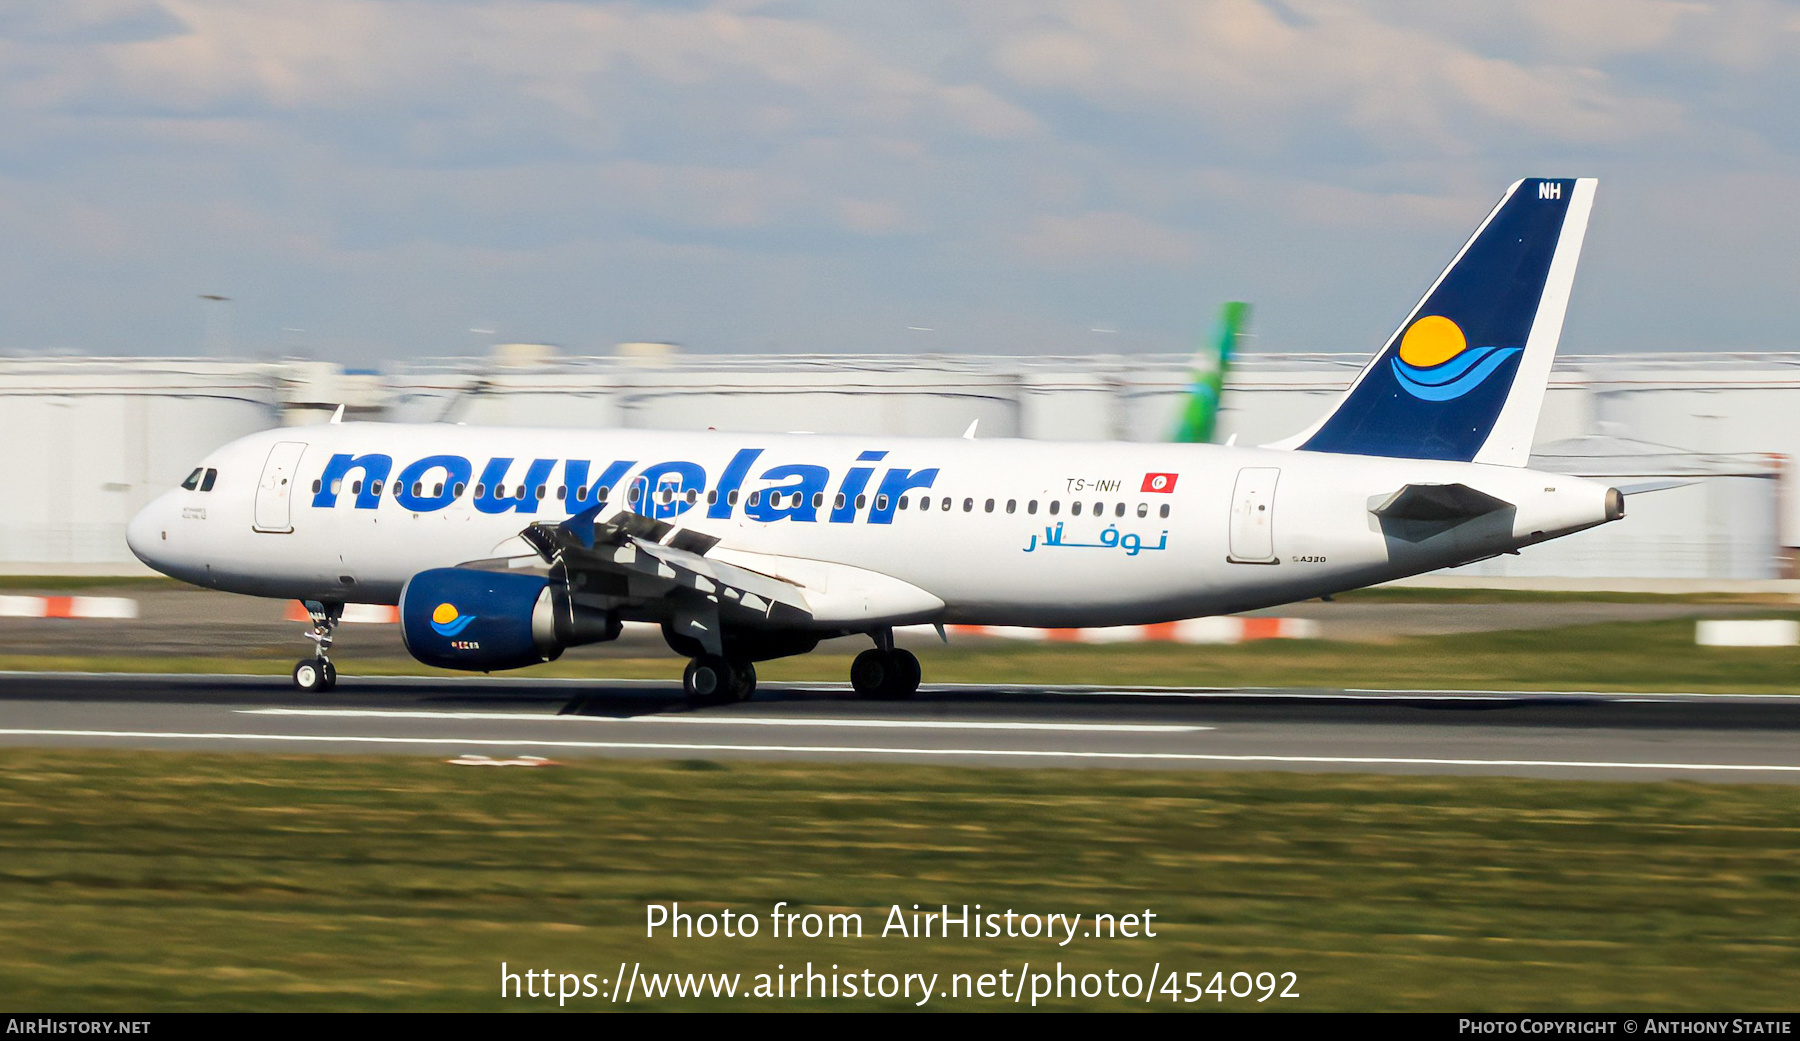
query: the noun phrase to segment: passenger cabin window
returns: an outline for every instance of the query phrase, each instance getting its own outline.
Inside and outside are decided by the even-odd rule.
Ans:
[[[1137,516],[1140,518],[1146,518],[1148,515],[1148,505],[1140,503],[1137,509]]]
[[[463,495],[466,486],[463,482],[459,482],[454,485],[454,489],[453,493],[454,497],[459,498]]]
[[[994,512],[996,503],[992,498],[985,500],[984,508],[984,512],[990,513]]]
[[[1057,515],[1060,511],[1060,501],[1056,500],[1052,500],[1049,504],[1048,511],[1050,515]]]
[[[899,509],[905,510],[910,508],[910,497],[904,495],[899,498],[898,505]]]
[[[1083,504],[1078,501],[1071,503],[1070,511],[1072,516],[1079,516],[1082,514]]]
[[[883,494],[877,494],[875,501],[876,511],[885,511],[888,509],[889,499],[887,495]]]
[[[1009,514],[1015,513],[1017,504],[1015,500],[1009,499],[1006,504],[1006,512]]]
[[[319,479],[315,479],[312,483],[312,491],[316,494],[321,491],[322,485],[322,481]]]
[[[201,479],[204,473],[204,468],[195,468],[180,485],[183,489],[190,490],[196,490]]]
[[[1159,514],[1161,518],[1166,519],[1170,516],[1170,506],[1167,504],[1163,504],[1160,508]]]
[[[1038,500],[1030,500],[1027,505],[1027,513],[1031,515],[1036,515],[1038,508]]]

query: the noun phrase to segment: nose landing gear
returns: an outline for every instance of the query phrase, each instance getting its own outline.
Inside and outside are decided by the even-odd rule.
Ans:
[[[317,645],[316,657],[301,660],[295,664],[292,674],[296,687],[305,693],[320,693],[334,689],[337,679],[336,669],[329,659],[329,651],[334,638],[336,628],[340,622],[344,605],[337,602],[303,601],[313,626],[305,635]]]
[[[851,685],[862,698],[873,700],[903,700],[915,694],[923,677],[919,660],[909,651],[894,647],[892,629],[882,629],[869,634],[875,639],[876,647],[863,652],[854,659],[851,670]]]

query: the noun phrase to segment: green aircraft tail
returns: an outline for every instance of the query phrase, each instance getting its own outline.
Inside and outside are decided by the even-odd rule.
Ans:
[[[1214,337],[1196,353],[1191,374],[1190,392],[1172,440],[1181,443],[1208,443],[1214,439],[1223,385],[1236,342],[1248,320],[1251,306],[1243,302],[1227,302],[1222,306]]]

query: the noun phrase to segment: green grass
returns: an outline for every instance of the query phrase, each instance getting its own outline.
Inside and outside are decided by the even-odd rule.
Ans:
[[[611,976],[621,960],[651,971],[769,971],[777,962],[947,974],[1062,962],[1073,971],[1296,971],[1299,1009],[1786,1009],[1800,964],[1800,819],[1793,788],[1340,775],[962,769],[884,765],[599,761],[545,770],[465,769],[417,758],[284,757],[0,749],[0,992],[16,1010],[513,1008],[544,1003],[499,999],[499,964]],[[1158,938],[1131,940],[928,939],[774,940],[766,914],[777,899],[803,910],[859,911],[873,934],[890,905],[980,903],[986,911],[1157,912]],[[764,916],[753,940],[644,938],[644,904],[675,900],[692,913],[731,908]],[[996,1007],[998,1003],[942,1001],[936,1007]]]
[[[63,592],[102,588],[144,593],[160,591],[173,591],[194,588],[173,579],[157,575],[139,576],[54,576],[32,575],[0,575],[0,590],[30,592]]]
[[[1521,630],[1398,639],[1390,643],[1268,640],[1233,646],[1131,645],[1087,646],[979,640],[919,648],[929,682],[1207,686],[1406,687],[1800,693],[1800,648],[1704,648],[1695,645],[1692,618],[1650,622],[1608,623],[1549,630]],[[0,655],[0,669],[177,672],[243,672],[284,675],[296,655],[291,646],[218,658]],[[608,648],[577,648],[559,661],[516,673],[521,676],[638,678],[678,680],[682,661],[671,655],[627,658]],[[761,679],[791,681],[844,680],[863,641],[838,641],[810,655],[758,664]],[[345,650],[337,658],[345,675],[443,674],[404,659],[359,657]],[[1798,617],[1794,611],[1771,610],[1760,617]]]

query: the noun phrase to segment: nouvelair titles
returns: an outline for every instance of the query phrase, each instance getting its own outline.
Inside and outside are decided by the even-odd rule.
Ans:
[[[665,520],[698,508],[711,520],[731,519],[739,508],[749,520],[852,523],[865,508],[868,523],[890,524],[900,496],[910,490],[931,488],[940,470],[886,467],[877,482],[875,465],[851,465],[833,489],[830,468],[810,463],[782,463],[757,470],[763,449],[737,450],[711,485],[702,464],[677,460],[640,465],[634,460],[615,460],[597,470],[591,460],[531,459],[517,478],[509,477],[518,461],[511,457],[490,457],[477,477],[470,459],[452,454],[430,455],[407,464],[395,475],[393,457],[380,453],[335,453],[314,487],[313,508],[335,508],[347,482],[356,509],[378,509],[385,485],[401,508],[420,513],[446,508],[472,486],[474,509],[484,513],[535,513],[549,490],[559,491],[564,508],[572,515],[621,495],[638,511]],[[879,464],[887,451],[865,451],[856,457],[856,464]],[[563,477],[554,490],[549,483],[560,462]],[[745,484],[753,481],[759,486],[744,495]]]

